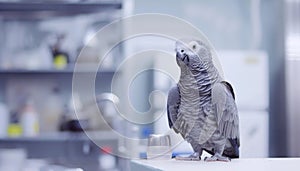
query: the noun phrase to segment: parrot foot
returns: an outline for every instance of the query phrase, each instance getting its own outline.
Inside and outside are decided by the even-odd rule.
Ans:
[[[214,155],[210,157],[207,157],[203,160],[207,162],[221,161],[226,162],[230,162],[231,161],[230,158],[226,157],[223,156],[218,153],[214,154]]]
[[[175,160],[176,158],[176,160],[189,161],[200,161],[201,159],[201,157],[198,152],[196,152],[188,156],[176,156]]]

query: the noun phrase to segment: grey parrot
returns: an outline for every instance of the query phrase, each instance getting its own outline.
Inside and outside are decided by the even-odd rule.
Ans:
[[[180,133],[183,138],[192,146],[194,153],[187,157],[183,157],[177,156],[176,158],[180,160],[201,160],[201,156],[203,151],[209,152],[212,156],[204,159],[207,161],[230,161],[231,158],[239,158],[239,149],[240,145],[239,130],[239,119],[237,107],[235,101],[235,96],[231,84],[223,80],[213,63],[211,51],[209,47],[203,42],[199,40],[183,39],[176,42],[176,61],[181,71],[179,82],[168,92],[167,108],[169,127],[174,129],[175,133]]]

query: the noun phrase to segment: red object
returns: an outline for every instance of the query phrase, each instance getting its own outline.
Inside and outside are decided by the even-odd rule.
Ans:
[[[105,153],[111,154],[112,152],[112,148],[109,146],[105,146],[101,148],[101,150],[104,154]]]

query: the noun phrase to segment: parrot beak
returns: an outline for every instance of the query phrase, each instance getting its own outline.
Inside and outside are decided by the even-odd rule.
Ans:
[[[188,63],[189,61],[189,59],[187,54],[186,53],[182,53],[178,52],[176,54],[177,59],[182,60],[180,61],[185,61],[185,59]]]
[[[184,57],[185,55],[179,52],[178,53],[177,51],[176,56],[179,60],[184,61]]]
[[[182,59],[181,60],[181,55],[178,51],[176,54],[176,57],[180,59],[181,61]]]

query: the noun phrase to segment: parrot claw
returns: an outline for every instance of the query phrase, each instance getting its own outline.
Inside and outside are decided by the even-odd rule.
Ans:
[[[210,157],[206,157],[204,160],[204,161],[209,162],[219,161],[226,162],[230,162],[231,161],[230,158],[226,157],[223,156],[217,153],[215,154],[214,155]]]
[[[201,155],[200,157],[199,153],[194,153],[188,156],[176,156],[175,160],[176,158],[176,160],[189,161],[200,161],[201,159]]]

